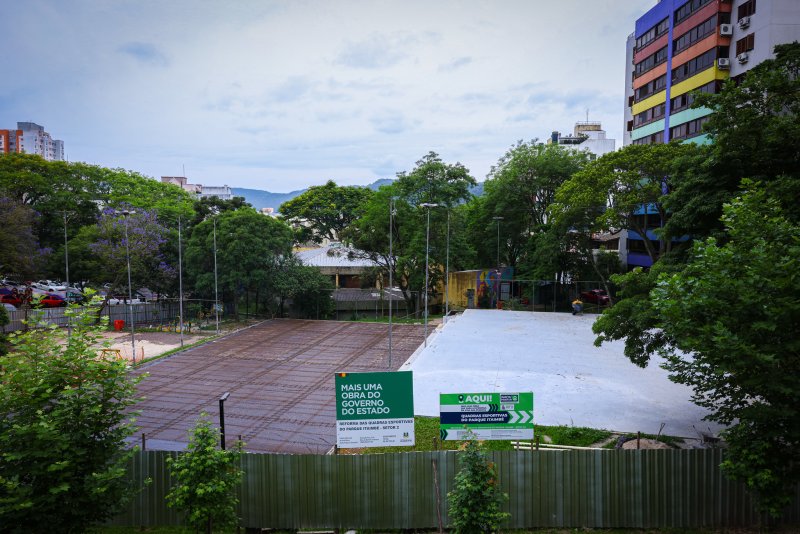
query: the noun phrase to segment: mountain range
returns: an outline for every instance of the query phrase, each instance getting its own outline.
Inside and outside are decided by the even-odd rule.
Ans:
[[[306,189],[298,190],[285,193],[275,193],[263,190],[231,187],[234,196],[244,197],[247,202],[257,209],[268,207],[274,208],[276,212],[281,204],[294,198],[308,190]],[[382,186],[391,184],[394,180],[385,178],[376,181],[366,186],[371,189],[376,190]],[[474,196],[479,196],[483,194],[483,182],[470,189]]]

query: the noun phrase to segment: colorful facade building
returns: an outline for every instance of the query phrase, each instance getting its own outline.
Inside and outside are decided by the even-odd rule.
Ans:
[[[749,70],[765,60],[773,58],[775,45],[800,40],[800,0],[662,0],[636,21],[634,33],[629,36],[627,43],[625,127],[623,145],[665,143],[674,140],[706,144],[710,140],[702,130],[712,110],[691,107],[696,93],[718,93],[727,78],[739,79]],[[620,253],[629,268],[639,266],[648,267],[653,263],[645,252],[644,238],[657,241],[657,237],[651,229],[645,237],[629,230],[620,240]],[[657,230],[660,223],[657,212],[650,206],[642,206],[638,214]]]
[[[628,39],[628,60],[626,64],[626,134],[622,144],[647,144],[683,140],[704,144],[708,139],[701,129],[711,111],[704,108],[690,109],[696,92],[718,93],[724,80],[741,76],[748,70],[765,60],[773,57],[774,45],[800,40],[800,0],[660,0],[656,5],[635,22],[635,31]]]

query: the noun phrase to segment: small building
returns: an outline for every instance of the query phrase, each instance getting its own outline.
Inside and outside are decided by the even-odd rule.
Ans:
[[[322,274],[330,276],[336,288],[353,288],[357,289],[363,287],[367,274],[380,266],[376,263],[363,257],[358,251],[338,242],[332,242],[326,246],[297,251],[294,255],[306,265],[317,267]]]
[[[582,150],[591,154],[596,158],[615,150],[615,139],[607,139],[605,130],[603,130],[600,122],[584,121],[586,122],[576,122],[572,135],[563,135],[557,131],[552,132],[551,138],[548,140],[548,144],[555,144],[578,150]]]

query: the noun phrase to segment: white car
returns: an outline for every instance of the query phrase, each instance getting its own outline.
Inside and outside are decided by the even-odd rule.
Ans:
[[[43,291],[49,292],[66,291],[66,285],[56,282],[48,280],[41,280],[31,284],[33,288],[39,289]]]
[[[128,299],[123,297],[112,297],[108,299],[108,305],[113,305],[128,304]],[[146,302],[139,298],[133,298],[130,302],[134,305],[142,304]]]
[[[8,312],[16,311],[17,309],[15,306],[9,303],[2,303],[2,307]]]

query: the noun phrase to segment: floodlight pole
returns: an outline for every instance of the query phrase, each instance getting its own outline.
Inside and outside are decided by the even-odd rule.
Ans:
[[[426,240],[426,250],[425,273],[424,299],[425,305],[424,316],[425,334],[424,346],[427,347],[428,329],[428,296],[429,262],[429,248],[430,214],[430,209],[439,205],[435,203],[421,203],[419,206],[427,209]]]
[[[449,252],[450,230],[450,211],[448,208],[447,215],[447,225],[446,248],[446,265],[445,288],[445,308],[444,323],[446,324],[447,320],[449,316]]]
[[[500,254],[500,221],[504,220],[504,217],[500,216],[496,216],[492,218],[497,222],[497,251],[496,264],[499,271],[500,266],[500,262],[499,258]]]
[[[216,230],[216,217],[214,217],[213,222],[213,239],[214,273],[215,295],[215,306],[216,328],[216,334],[219,335],[219,309],[218,286],[217,263],[217,253]]]
[[[178,221],[178,236],[179,244],[178,250],[179,268],[179,316],[180,338],[180,346],[184,347],[184,333],[183,310],[182,272],[182,242],[181,237],[182,231],[181,218],[179,214]]]
[[[389,259],[388,263],[389,267],[389,306],[388,329],[389,342],[388,357],[388,370],[392,371],[392,351],[393,347],[392,332],[392,299],[394,258],[393,257],[393,220],[395,212],[395,201],[394,197],[390,197],[389,204]]]
[[[129,318],[131,325],[132,364],[135,365],[136,352],[135,345],[135,331],[133,309],[132,295],[131,266],[130,262],[129,239],[128,228],[129,224],[128,220],[128,216],[136,212],[130,210],[123,210],[121,213],[125,220],[124,230],[125,234],[126,259],[127,263],[128,285],[129,300],[128,302],[129,314]]]

